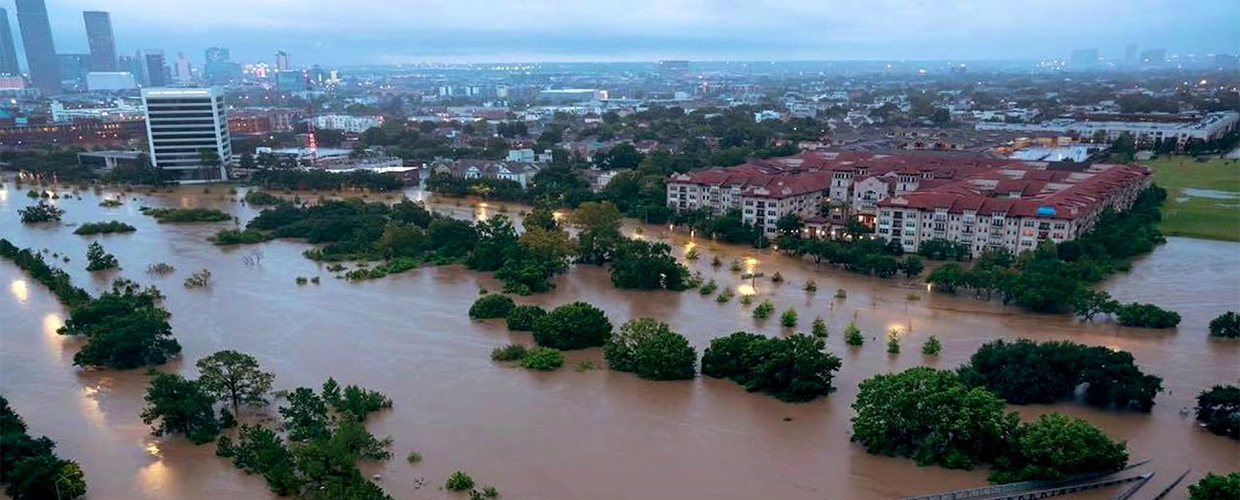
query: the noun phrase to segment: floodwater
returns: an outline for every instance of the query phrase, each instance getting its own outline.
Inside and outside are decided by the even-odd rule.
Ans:
[[[718,379],[657,383],[602,369],[577,372],[572,367],[585,358],[604,366],[598,349],[570,353],[566,369],[540,374],[490,362],[490,349],[509,342],[532,342],[527,333],[508,333],[501,322],[471,322],[465,313],[481,288],[499,290],[496,279],[456,266],[424,268],[359,284],[334,279],[323,267],[301,256],[306,243],[283,241],[233,248],[214,247],[205,238],[232,223],[161,225],[138,212],[139,206],[219,206],[246,221],[256,210],[195,188],[155,195],[128,193],[123,207],[99,208],[96,194],[54,201],[68,211],[61,226],[22,226],[15,210],[33,202],[9,180],[0,194],[0,233],[20,247],[46,248],[73,258],[64,267],[79,285],[97,294],[116,275],[161,288],[184,358],[161,368],[195,376],[193,361],[223,348],[251,353],[276,375],[277,389],[319,385],[328,377],[385,392],[396,404],[367,423],[375,434],[394,438],[392,461],[364,466],[394,498],[444,498],[438,487],[452,470],[461,469],[512,499],[879,499],[984,485],[986,470],[958,471],[916,466],[911,460],[869,455],[848,440],[856,385],[869,376],[924,364],[955,368],[984,342],[998,338],[1064,339],[1132,351],[1142,368],[1165,379],[1153,413],[1108,412],[1076,404],[1015,407],[1025,419],[1053,410],[1086,418],[1128,445],[1133,460],[1151,458],[1157,475],[1141,494],[1148,497],[1188,466],[1194,471],[1170,498],[1186,498],[1185,487],[1206,472],[1240,470],[1240,443],[1203,431],[1181,412],[1204,387],[1240,380],[1240,343],[1207,338],[1208,320],[1240,304],[1240,244],[1175,238],[1103,286],[1119,299],[1158,303],[1185,316],[1177,332],[1129,329],[1107,322],[1083,324],[1063,316],[1031,315],[994,303],[930,293],[919,283],[869,279],[773,254],[692,239],[702,257],[690,265],[725,286],[749,285],[727,269],[729,260],[753,258],[752,268],[769,276],[779,270],[787,282],[758,279],[751,285],[781,310],[795,306],[805,332],[816,315],[829,322],[828,348],[844,360],[832,395],[804,404],[787,404]],[[91,499],[271,499],[260,476],[247,476],[214,454],[214,445],[194,446],[182,438],[154,438],[139,417],[147,378],[144,371],[86,371],[71,366],[79,341],[54,333],[67,313],[53,295],[6,260],[0,267],[0,390],[27,420],[32,432],[54,438],[61,456],[79,461],[87,474]],[[777,319],[757,323],[737,299],[723,305],[693,292],[639,292],[614,290],[603,268],[579,266],[557,279],[555,291],[518,300],[552,306],[580,299],[603,307],[616,325],[634,317],[655,317],[686,335],[699,351],[714,337],[740,330],[783,335]],[[96,276],[84,271],[86,246],[97,238],[125,269]],[[73,236],[71,224],[114,219],[137,226],[137,233],[89,237]],[[669,240],[679,254],[687,250],[691,235],[647,225],[640,237]],[[180,282],[192,271],[209,268],[216,279],[211,289],[186,290]],[[854,318],[870,340],[861,348],[847,348],[840,332]],[[938,335],[945,348],[938,360],[922,356],[919,348],[928,335]],[[883,339],[890,329],[901,330],[904,353],[886,354]],[[437,207],[462,218],[494,210],[465,204]],[[163,278],[142,272],[154,262],[170,262],[178,271]],[[321,276],[322,284],[295,285],[297,276]],[[425,461],[412,466],[403,459],[411,451],[421,452]],[[809,277],[817,281],[818,293],[801,291]],[[718,253],[726,265],[712,270],[711,255]],[[254,266],[245,262],[256,250],[263,258]],[[839,288],[847,290],[846,300],[832,299]]]

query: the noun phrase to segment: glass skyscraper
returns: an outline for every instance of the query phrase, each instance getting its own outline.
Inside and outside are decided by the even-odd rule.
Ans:
[[[52,36],[49,19],[44,0],[16,0],[17,17],[25,52],[31,83],[44,94],[51,95],[60,93],[60,67]]]
[[[117,58],[115,40],[109,13],[101,11],[84,11],[83,15],[91,57],[90,71],[108,72],[117,71]]]
[[[6,9],[0,7],[0,75],[6,75],[15,76],[20,74],[19,64],[17,58],[14,38]]]

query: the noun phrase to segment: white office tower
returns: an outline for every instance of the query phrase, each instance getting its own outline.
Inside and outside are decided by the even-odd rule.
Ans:
[[[171,178],[181,183],[199,183],[226,180],[226,167],[232,157],[223,92],[214,88],[150,88],[142,90],[143,103],[146,109],[146,119],[152,166],[169,172]]]

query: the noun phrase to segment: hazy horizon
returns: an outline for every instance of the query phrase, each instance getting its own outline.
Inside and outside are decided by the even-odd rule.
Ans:
[[[1122,59],[1126,45],[1167,49],[1168,54],[1240,53],[1240,2],[1229,0],[1196,0],[1189,5],[1171,0],[1096,1],[1064,0],[929,1],[915,0],[740,2],[725,0],[636,0],[621,8],[594,0],[571,2],[535,0],[518,3],[488,0],[444,4],[418,1],[378,0],[350,3],[325,0],[214,0],[209,2],[182,0],[47,0],[58,53],[88,53],[81,11],[102,9],[111,13],[119,55],[142,49],[163,49],[171,62],[179,51],[198,64],[207,46],[228,47],[237,62],[273,61],[277,49],[290,53],[293,65],[359,65],[433,63],[577,62],[632,62],[668,59],[739,61],[1033,60],[1068,57],[1073,48],[1096,48],[1103,59]],[[21,47],[13,0],[0,0],[8,11],[15,38]]]

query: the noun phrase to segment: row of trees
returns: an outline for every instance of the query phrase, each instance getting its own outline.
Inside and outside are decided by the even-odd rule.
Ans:
[[[362,170],[340,173],[335,173],[312,169],[262,169],[251,174],[249,182],[265,189],[284,190],[334,191],[349,189],[363,189],[382,192],[393,191],[403,188],[405,184],[401,177]]]
[[[571,260],[599,265],[611,262],[613,283],[620,288],[683,290],[690,286],[689,271],[673,258],[668,245],[627,239],[620,232],[623,214],[611,203],[585,203],[574,213],[570,221],[578,236],[572,239],[549,209],[535,209],[524,218],[524,232],[519,235],[510,219],[501,214],[474,224],[431,213],[423,205],[404,199],[394,205],[351,199],[342,201],[321,200],[318,204],[298,206],[285,202],[265,210],[247,224],[245,231],[223,230],[213,238],[217,244],[252,243],[275,237],[303,238],[312,243],[327,243],[324,247],[307,251],[307,257],[326,261],[390,259],[410,261],[400,269],[412,269],[420,259],[440,263],[461,262],[478,271],[495,272],[497,278],[505,283],[504,292],[525,295],[552,289],[551,278],[568,270]]]
[[[1128,459],[1126,444],[1114,442],[1088,422],[1054,413],[1029,423],[1021,424],[1015,412],[1005,412],[1004,400],[982,387],[972,387],[956,373],[917,366],[899,373],[877,375],[862,382],[857,399],[852,406],[857,414],[852,419],[852,440],[858,442],[870,453],[911,457],[919,464],[968,469],[983,463],[991,463],[990,481],[1002,483],[1029,480],[1059,480],[1075,474],[1114,471],[1125,467]]]
[[[181,347],[172,335],[168,312],[161,306],[163,295],[156,287],[141,288],[134,282],[122,278],[114,281],[110,290],[95,298],[84,290],[73,285],[68,274],[47,264],[40,255],[28,249],[19,250],[7,240],[0,239],[0,257],[9,258],[36,280],[48,287],[70,311],[70,315],[58,332],[62,334],[85,337],[86,342],[74,357],[74,365],[126,369],[162,364],[181,351]]]
[[[76,462],[62,459],[54,453],[55,442],[45,436],[36,438],[29,435],[25,421],[10,406],[6,398],[0,395],[0,483],[4,483],[6,495],[14,500],[71,499],[84,495],[87,489],[84,473]]]
[[[500,295],[488,295],[478,299],[469,310],[470,317],[475,319],[506,318],[510,329],[518,331],[532,330],[535,342],[542,348],[572,350],[603,346],[604,357],[612,370],[635,373],[640,378],[655,380],[690,380],[696,376],[697,353],[684,336],[671,330],[667,324],[648,318],[631,319],[614,332],[610,321],[602,310],[583,302],[569,303],[547,313],[537,306],[516,306],[510,298]],[[839,358],[826,352],[823,339],[801,334],[780,338],[772,338],[745,332],[714,339],[703,355],[701,373],[706,376],[731,379],[753,391],[765,392],[785,401],[799,402],[811,400],[832,390],[831,380],[842,364]],[[492,359],[511,361],[530,355],[519,345],[497,349]]]
[[[87,291],[72,284],[72,280],[67,272],[47,264],[42,255],[30,249],[19,249],[6,239],[0,238],[0,257],[12,260],[17,266],[23,270],[33,279],[44,285],[57,297],[60,302],[71,309],[88,302],[92,299]]]
[[[798,256],[810,256],[817,265],[824,261],[849,271],[884,278],[888,278],[901,273],[910,278],[917,276],[924,270],[925,265],[921,258],[915,255],[910,255],[899,258],[904,252],[897,242],[885,243],[878,239],[862,238],[851,241],[817,239],[819,238],[799,239],[785,237],[779,240],[779,248],[786,253]]]

